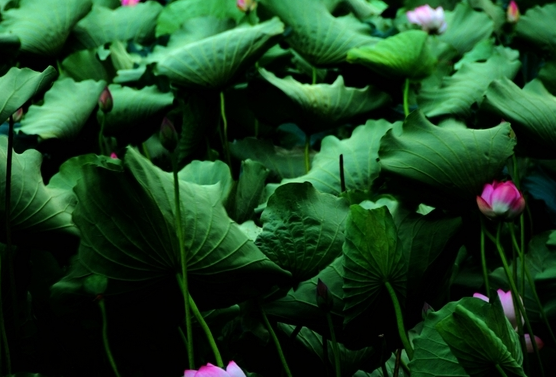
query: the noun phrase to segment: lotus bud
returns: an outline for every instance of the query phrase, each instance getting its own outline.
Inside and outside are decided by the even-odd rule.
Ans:
[[[492,220],[511,221],[522,213],[525,207],[525,200],[522,194],[511,181],[499,182],[495,180],[492,184],[485,184],[481,195],[476,198],[479,209],[485,216]]]
[[[113,159],[118,159],[118,157],[116,153],[112,152],[110,155],[110,158]]]
[[[432,33],[440,34],[444,33],[447,27],[447,24],[445,20],[444,11],[442,7],[434,9],[428,5],[425,5],[418,7],[411,11],[406,12],[406,16],[409,22],[415,24],[420,25],[422,29],[427,32]]]
[[[225,371],[218,367],[208,362],[207,365],[203,366],[198,370],[185,370],[184,377],[241,377],[246,377],[245,373],[241,369],[234,361],[230,361]]]
[[[169,152],[173,152],[177,146],[178,140],[178,135],[174,126],[172,122],[165,116],[161,124],[160,133],[160,141],[164,148],[166,148]]]
[[[121,0],[121,5],[124,6],[134,6],[140,2],[140,0]]]
[[[505,292],[498,288],[497,292],[501,302],[505,315],[515,329],[517,327],[516,310],[515,310],[513,301],[511,291]],[[489,298],[479,293],[475,293],[472,297],[478,298],[484,301],[489,302]],[[524,319],[522,316],[522,324],[524,323]],[[524,300],[520,297],[521,303]]]
[[[530,334],[524,334],[524,336],[526,344],[526,348],[528,353],[533,353],[534,351],[534,349],[531,340]],[[542,349],[544,347],[544,343],[538,336],[534,336],[537,346],[538,350]]]
[[[98,101],[99,108],[105,113],[107,113],[111,111],[113,107],[113,100],[112,96],[108,87],[105,87],[105,88],[101,94]]]
[[[257,6],[257,4],[256,0],[237,0],[236,4],[239,10],[247,14],[255,10]]]
[[[22,119],[23,115],[23,108],[19,108],[16,112],[13,113],[12,118],[14,123],[16,123],[20,121]]]
[[[506,11],[506,16],[507,22],[514,24],[518,22],[520,15],[519,9],[516,2],[512,0],[509,4]]]
[[[329,290],[326,284],[319,278],[317,285],[317,304],[320,309],[328,313],[333,307],[333,300],[330,294],[329,295]]]

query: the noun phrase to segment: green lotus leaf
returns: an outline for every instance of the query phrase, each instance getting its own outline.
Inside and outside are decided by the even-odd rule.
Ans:
[[[404,123],[402,135],[398,135],[391,131],[386,134],[381,141],[379,154],[382,174],[398,183],[390,187],[394,191],[399,191],[410,196],[419,202],[463,207],[475,202],[476,195],[480,193],[485,182],[490,182],[500,174],[508,158],[512,155],[516,140],[510,135],[511,129],[507,122],[489,129],[477,130],[460,127],[437,127],[425,118],[421,110],[410,114]]]
[[[556,31],[551,21],[556,18],[556,4],[552,3],[553,4],[547,4],[541,7],[538,5],[532,8],[528,9],[526,13],[520,17],[519,21],[516,26],[516,31],[517,37],[535,45],[540,49],[547,50],[553,53],[556,49]]]
[[[172,34],[182,27],[188,20],[200,17],[210,16],[219,20],[232,19],[236,25],[246,15],[241,12],[233,1],[223,0],[179,0],[172,2],[165,6],[157,20],[156,33],[156,37],[166,34]]]
[[[74,212],[74,220],[82,235],[78,256],[78,262],[64,281],[70,281],[88,276],[92,273],[106,275],[109,279],[107,294],[115,294],[140,291],[144,294],[156,294],[156,290],[176,283],[176,275],[181,269],[180,255],[174,220],[174,185],[172,175],[157,168],[133,149],[128,148],[125,158],[126,172],[122,173],[88,165],[83,167],[82,176],[74,189],[79,202]],[[289,274],[270,261],[241,231],[226,214],[221,202],[218,186],[203,186],[180,180],[180,194],[183,232],[187,258],[189,289],[201,309],[223,308],[259,295],[275,284],[280,284],[289,281]],[[181,293],[176,289],[176,299],[180,299]]]
[[[515,51],[498,46],[486,62],[476,62],[465,64],[453,75],[444,78],[440,87],[424,87],[419,94],[418,99],[419,106],[426,115],[430,117],[452,114],[452,115],[467,116],[471,115],[471,107],[476,102],[480,102],[485,91],[492,81],[504,77],[511,79],[516,75],[520,67],[519,54]],[[483,48],[478,44],[477,48]]]
[[[133,7],[129,6],[119,7],[113,10],[102,6],[94,5],[91,12],[77,24],[72,32],[77,42],[76,49],[87,49],[101,46],[108,42],[133,40],[139,43],[144,43],[154,38],[154,32],[157,18],[163,7],[157,1],[148,1],[144,3],[139,3]]]
[[[220,198],[223,203],[225,203],[232,189],[233,181],[230,169],[227,164],[219,160],[213,161],[200,161],[197,160],[193,161],[178,172],[178,179],[204,186],[220,185]]]
[[[45,186],[42,179],[41,172],[42,155],[37,150],[28,150],[21,154],[13,152],[12,170],[11,175],[10,220],[10,228],[12,241],[15,245],[20,243],[31,244],[43,248],[55,241],[58,246],[61,244],[60,235],[78,236],[78,232],[73,223],[70,209],[72,201],[70,196],[61,195]],[[1,135],[0,140],[0,195],[4,198],[6,194],[7,137]],[[0,231],[2,242],[6,242],[6,211],[5,200],[1,200],[0,205],[0,211],[2,227]]]
[[[522,89],[506,78],[492,82],[485,94],[485,99],[482,107],[498,114],[505,119],[511,122],[512,126],[515,130],[518,137],[523,134],[535,141],[535,148],[543,147],[541,148],[551,156],[555,156],[554,146],[556,142],[556,130],[553,128],[556,121],[556,98],[547,91],[539,80],[534,80],[530,82]]]
[[[159,128],[163,118],[169,108],[173,103],[174,97],[171,92],[162,92],[155,86],[144,87],[140,89],[136,89],[115,84],[110,84],[109,89],[113,98],[113,109],[105,115],[106,122],[104,134],[107,136],[114,136],[125,142],[143,142]]]
[[[242,140],[235,140],[230,145],[230,150],[233,156],[240,160],[252,159],[261,163],[275,175],[280,179],[287,178],[293,178],[301,176],[306,173],[305,166],[305,160],[304,149],[300,147],[292,148],[291,150],[273,145],[271,141],[253,138],[246,138]],[[311,153],[311,161],[315,153]]]
[[[91,49],[85,50],[78,51],[70,55],[62,61],[62,66],[64,74],[72,78],[76,81],[82,81],[90,79],[97,81],[101,81],[110,82],[112,77],[103,63],[98,57],[96,49]]]
[[[21,131],[29,135],[38,135],[43,140],[54,138],[70,140],[74,138],[79,132],[97,105],[99,96],[105,86],[104,82],[97,82],[90,80],[76,82],[69,78],[65,78],[55,82],[51,89],[44,95],[44,104],[40,105],[32,105],[22,122]]]
[[[447,12],[446,19],[448,27],[445,33],[439,36],[439,39],[454,46],[458,51],[460,55],[471,50],[480,41],[488,38],[492,35],[494,27],[493,21],[486,13],[473,10],[469,5],[463,3],[459,3],[453,12]]]
[[[263,231],[257,239],[257,245],[268,257],[282,268],[291,272],[294,279],[300,281],[310,279],[334,260],[341,255],[344,238],[344,232],[345,220],[348,214],[348,206],[345,200],[329,194],[320,193],[308,183],[304,183],[290,183],[279,187],[269,199],[266,207],[261,216]]]
[[[463,305],[456,305],[454,312],[437,323],[435,327],[465,370],[471,376],[490,376],[496,374],[500,367],[506,375],[526,377],[522,367],[523,356],[517,334],[505,317],[499,300],[495,305],[484,306],[479,310],[471,311]]]
[[[21,43],[21,50],[28,53],[53,57],[59,53],[73,28],[80,19],[88,13],[92,5],[91,0],[68,0],[64,1],[52,0],[20,0],[18,8],[12,8],[2,14],[2,21],[0,25],[0,31],[16,35]]]
[[[393,77],[416,79],[421,79],[430,75],[433,71],[437,63],[437,59],[433,56],[427,43],[428,33],[418,30],[409,30],[385,39],[373,46],[365,46],[349,50],[347,57],[348,62],[363,64],[381,75]]]
[[[403,251],[402,242],[399,241],[395,224],[387,208],[383,207],[371,210],[367,210],[358,205],[351,205],[350,214],[347,220],[345,234],[345,242],[343,246],[344,258],[344,323],[348,323],[368,312],[373,308],[373,304],[378,298],[380,293],[386,290],[385,283],[389,283],[401,302],[405,301],[407,273],[407,267]]]
[[[310,171],[306,174],[297,178],[283,180],[282,183],[309,181],[320,192],[337,195],[341,194],[341,188],[339,166],[339,156],[343,154],[345,182],[347,190],[368,190],[380,171],[380,166],[377,161],[380,142],[381,138],[393,127],[401,126],[401,122],[392,124],[384,120],[369,120],[365,125],[357,127],[348,139],[340,140],[334,136],[327,136],[322,140],[320,152],[315,155]]]
[[[265,182],[268,175],[269,171],[262,163],[248,159],[241,162],[241,172],[238,183],[236,187],[234,198],[232,206],[229,206],[230,210],[230,217],[239,223],[243,223],[253,217],[254,209],[259,205],[262,194],[265,187]]]
[[[243,26],[185,45],[180,48],[169,49],[169,53],[159,56],[156,68],[157,74],[166,76],[172,81],[180,85],[203,88],[220,89],[233,79],[237,73],[254,62],[271,46],[277,42],[284,30],[284,25],[280,20],[274,18],[270,20],[255,26]]]
[[[278,78],[271,72],[261,69],[259,71],[263,78],[282,91],[290,100],[294,118],[289,120],[294,122],[301,128],[309,133],[313,133],[336,127],[358,115],[364,114],[383,106],[390,101],[389,95],[370,86],[361,89],[345,87],[342,75],[338,77],[332,85],[324,84],[310,85],[301,83],[289,76],[283,79]],[[284,110],[276,108],[276,112]],[[266,116],[271,118],[272,114]]]
[[[57,76],[56,70],[50,66],[42,72],[36,72],[30,69],[26,68],[21,69],[13,67],[4,75],[0,79],[0,121],[2,123],[36,94],[46,89]]]
[[[326,7],[324,3],[318,0],[305,0],[301,2],[296,0],[266,0],[261,2],[261,6],[280,18],[291,30],[287,40],[291,47],[310,63],[316,66],[337,64],[345,61],[346,54],[350,49],[363,46],[376,44],[380,39],[370,36],[370,28],[351,15],[343,17],[334,17]]]

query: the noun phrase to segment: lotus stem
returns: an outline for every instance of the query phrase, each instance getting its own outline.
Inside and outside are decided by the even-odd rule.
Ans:
[[[184,297],[184,303],[187,340],[188,342],[187,349],[189,369],[194,369],[195,365],[194,363],[193,340],[191,317],[189,302],[189,297],[187,273],[187,258],[185,250],[185,246],[181,221],[181,215],[180,194],[177,163],[177,153],[174,151],[171,159],[173,167],[174,193],[175,217],[175,223],[176,231],[179,243],[180,257],[181,261],[182,277],[178,277],[178,281],[182,281],[180,285],[182,289]]]
[[[409,98],[408,100],[409,94],[409,86],[410,82],[409,78],[406,78],[404,87],[403,98],[403,102],[404,114],[406,118],[409,114],[409,102],[408,104]]]
[[[506,373],[504,371],[499,364],[496,364],[496,369],[502,377],[508,377]]]
[[[338,345],[332,320],[331,312],[327,312],[326,315],[328,325],[331,337],[332,344],[333,348],[335,369],[336,377],[341,377],[341,376],[340,354]]]
[[[107,319],[104,301],[102,297],[98,302],[102,315],[102,332],[104,347],[111,366],[114,372],[117,377],[121,377],[117,369],[117,367],[109,346],[108,336],[107,331]]]
[[[310,135],[306,133],[305,147],[304,149],[305,163],[305,167],[306,173],[308,173],[310,169]]]
[[[259,309],[265,325],[277,349],[279,356],[281,362],[285,372],[288,377],[292,377],[292,375],[286,360],[278,339],[271,325],[261,304],[259,302]]]
[[[488,278],[488,270],[486,261],[485,246],[485,227],[484,220],[481,216],[481,236],[480,240],[481,250],[481,260],[484,280],[486,292],[486,296],[490,298],[490,286]]]
[[[103,113],[102,112],[101,119],[100,129],[98,137],[99,151],[100,155],[105,155],[105,146],[103,132],[104,134],[105,122],[105,114]]]
[[[342,193],[346,191],[345,177],[344,166],[344,161],[343,154],[340,154],[339,160],[340,176],[340,181],[341,191]]]
[[[204,319],[198,308],[191,295],[189,295],[189,303],[195,317],[201,326],[206,336],[215,357],[216,363],[220,368],[224,368],[224,364],[217,346],[211,331],[208,325]]]
[[[403,315],[401,309],[397,296],[393,288],[389,282],[384,282],[386,288],[392,300],[395,312],[397,322],[398,332],[403,345],[410,360],[413,358],[414,351],[410,343],[406,333],[403,319]]]
[[[223,135],[223,147],[227,164],[230,168],[231,170],[231,160],[229,147],[228,140],[228,132],[227,134],[228,126],[227,119],[225,111],[225,101],[224,92],[222,91],[221,90],[220,95],[221,115],[223,123],[223,129],[222,127]]]

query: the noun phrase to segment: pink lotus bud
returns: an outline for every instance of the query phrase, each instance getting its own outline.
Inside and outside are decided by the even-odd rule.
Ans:
[[[445,20],[444,11],[442,7],[434,9],[427,4],[416,8],[412,11],[406,12],[407,19],[411,23],[416,24],[421,26],[422,30],[432,33],[440,34],[444,32],[447,28],[447,24]]]
[[[481,195],[476,198],[479,209],[485,216],[492,220],[511,221],[522,213],[526,204],[522,194],[511,181],[499,182],[495,180],[492,184],[485,184]]]
[[[225,372],[220,368],[209,363],[198,370],[185,370],[184,377],[246,377],[245,373],[241,369],[234,361],[230,361]]]
[[[524,336],[526,344],[527,352],[529,353],[533,353],[534,351],[534,349],[531,340],[530,334],[524,334]],[[538,350],[542,349],[544,347],[544,343],[539,337],[535,336],[534,336],[537,346]]]
[[[520,13],[517,4],[514,0],[511,0],[509,4],[506,11],[506,16],[507,22],[512,23],[517,23],[520,17]]]
[[[333,300],[329,292],[327,285],[319,278],[317,285],[317,304],[320,309],[328,313],[333,307]]]
[[[178,141],[178,135],[174,126],[172,122],[165,116],[161,125],[159,138],[162,145],[165,148],[170,152],[174,151],[177,145]]]
[[[110,158],[114,159],[118,159],[118,157],[116,153],[113,152],[110,154]]]
[[[105,87],[105,88],[101,94],[98,101],[99,108],[105,113],[107,113],[111,111],[113,107],[113,99],[108,87]]]
[[[513,302],[511,291],[505,292],[498,288],[497,292],[501,302],[505,315],[515,329],[517,327],[516,312],[514,307]],[[484,301],[489,302],[489,298],[479,293],[475,293],[472,297],[478,298]],[[522,324],[524,323],[524,319],[522,316]],[[520,297],[521,303],[524,300]]]
[[[23,115],[23,108],[19,108],[17,111],[12,114],[13,121],[14,123],[18,122],[22,119]]]
[[[256,0],[237,0],[236,4],[239,10],[246,13],[249,13],[255,10],[257,6],[257,4]]]
[[[140,2],[140,0],[121,0],[122,7],[123,6],[134,6]]]

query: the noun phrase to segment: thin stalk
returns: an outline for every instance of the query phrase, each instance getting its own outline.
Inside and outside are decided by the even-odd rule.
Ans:
[[[384,337],[382,337],[382,345],[380,357],[380,364],[382,373],[384,377],[388,377],[389,376],[388,373],[386,366],[386,364],[388,360],[385,356],[386,345],[386,341]]]
[[[189,369],[194,369],[195,365],[194,363],[193,340],[191,317],[189,302],[189,297],[187,273],[187,262],[183,232],[181,221],[181,211],[179,185],[179,180],[177,174],[177,156],[175,152],[171,159],[173,167],[174,193],[175,219],[175,224],[177,236],[178,237],[181,261],[182,277],[177,276],[178,280],[183,291],[184,299],[185,318],[187,338],[188,344],[187,348]]]
[[[100,299],[98,302],[102,315],[102,332],[104,347],[108,358],[115,375],[118,377],[121,377],[117,369],[117,367],[112,354],[110,350],[108,339],[107,328],[107,319],[104,301],[104,299]]]
[[[520,251],[521,249],[520,255],[524,254],[525,252],[525,245],[524,224],[524,216],[522,213],[520,216]],[[524,274],[526,267],[524,258],[521,258],[522,266],[522,288],[524,291],[525,284],[525,280]]]
[[[308,173],[310,169],[310,154],[309,156],[310,148],[310,135],[308,134],[306,134],[305,147],[304,151],[305,159],[305,165],[306,173]]]
[[[339,160],[340,178],[341,191],[342,193],[346,191],[345,177],[344,166],[344,161],[343,154],[340,154]]]
[[[338,344],[336,338],[331,315],[330,312],[327,312],[326,315],[328,325],[331,337],[332,343],[333,348],[335,369],[336,377],[341,377],[341,376],[340,354]]]
[[[317,81],[317,71],[315,67],[312,67],[312,85],[315,85]]]
[[[101,115],[101,122],[100,129],[98,137],[99,151],[100,155],[104,155],[106,154],[105,151],[104,136],[103,136],[105,125],[105,115],[103,112]]]
[[[216,365],[220,367],[220,368],[224,368],[224,364],[212,333],[208,325],[201,314],[193,299],[191,295],[189,295],[189,303],[192,311],[195,317],[201,326],[206,336],[214,355],[216,361]]]
[[[409,102],[408,104],[409,98],[409,87],[410,82],[409,78],[406,78],[404,87],[403,98],[403,102],[404,114],[406,118],[409,114]]]
[[[323,357],[325,368],[326,376],[330,376],[330,371],[328,367],[329,358],[328,353],[328,339],[326,335],[323,335],[322,337]]]
[[[551,327],[550,323],[547,318],[542,305],[539,297],[537,293],[535,283],[531,275],[529,270],[524,261],[524,255],[523,251],[517,248],[517,241],[513,229],[511,229],[512,242],[517,249],[520,259],[522,263],[522,269],[523,267],[522,273],[526,276],[535,300],[537,304],[542,318],[549,331],[552,341],[556,344],[556,338]],[[523,286],[524,288],[524,281]]]
[[[222,129],[223,133],[222,138],[223,136],[223,147],[227,164],[231,169],[231,160],[229,147],[228,140],[228,126],[227,119],[225,111],[225,100],[224,93],[222,90],[220,93],[221,115],[223,123],[223,127]]]
[[[507,375],[500,366],[499,364],[496,364],[496,368],[499,373],[502,377],[507,377]]]
[[[397,349],[396,352],[395,366],[394,368],[393,377],[398,377],[399,373],[400,364],[401,358],[401,349]]]
[[[502,246],[499,241],[499,237],[502,223],[500,223],[498,227],[497,235],[496,240],[496,244],[503,266],[506,276],[510,284],[510,288],[513,296],[517,298],[517,296],[519,293],[516,286],[513,278]],[[542,376],[544,377],[544,370],[537,345],[534,339],[534,334],[531,325],[524,307],[522,301],[516,298],[515,302],[525,320],[526,327],[528,332],[530,336],[533,341],[531,342],[536,356],[538,361]],[[517,318],[519,319],[519,315]]]
[[[304,327],[301,325],[297,325],[293,332],[290,335],[290,341],[296,340],[295,339],[302,329]]]
[[[277,349],[279,357],[285,372],[288,377],[292,377],[292,375],[286,360],[278,339],[269,321],[263,308],[259,302],[259,309],[265,325]]]
[[[486,292],[486,296],[490,298],[490,286],[488,278],[488,270],[486,261],[485,244],[485,227],[484,220],[481,216],[481,235],[480,239],[481,249],[481,260],[484,280]]]
[[[410,360],[413,358],[414,351],[410,343],[406,333],[403,319],[403,315],[401,309],[397,296],[393,288],[389,282],[385,282],[386,288],[391,297],[395,312],[398,330],[399,335],[403,345]]]
[[[180,326],[178,326],[178,330],[181,338],[185,346],[186,346],[186,348],[188,343],[187,338]]]

